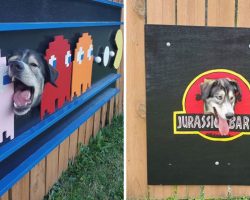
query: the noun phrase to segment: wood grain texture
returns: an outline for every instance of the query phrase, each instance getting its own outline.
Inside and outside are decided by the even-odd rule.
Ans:
[[[155,199],[166,199],[170,197],[174,197],[175,193],[175,186],[170,186],[156,185],[158,186],[149,185],[148,188],[148,190],[150,198]]]
[[[51,188],[56,181],[57,181],[58,177],[58,171],[59,153],[59,149],[57,146],[46,158],[46,193],[48,193]]]
[[[205,24],[205,0],[179,0],[177,4],[177,25],[181,25],[200,26],[204,26]],[[182,199],[191,198],[195,198],[199,196],[200,194],[200,186],[177,186],[177,197]]]
[[[197,185],[188,185],[187,188],[187,198],[190,199],[198,199],[200,196],[201,190],[201,186]]]
[[[204,189],[204,195],[205,199],[218,198],[226,198],[228,195],[228,188],[227,186],[213,185],[208,185],[210,186],[205,186]]]
[[[2,197],[1,195],[0,200],[10,200],[9,196],[9,192],[6,192]]]
[[[150,24],[165,24],[174,25],[176,16],[175,13],[175,0],[147,0],[147,23]]]
[[[127,198],[134,198],[141,199],[147,197],[147,171],[146,148],[146,121],[145,106],[146,102],[145,95],[145,72],[144,49],[144,25],[145,23],[143,13],[141,8],[144,8],[144,1],[126,0],[127,8],[127,31],[127,38],[130,38],[127,41],[127,55],[125,59],[127,60],[127,78],[126,85],[127,89],[126,94],[126,113],[127,113],[125,125],[127,130],[126,136],[127,146],[126,152],[127,158],[126,157],[127,169]]]
[[[238,19],[237,23],[238,27],[250,27],[250,1],[248,0],[238,0]]]
[[[101,114],[101,109],[99,109],[94,115],[94,121],[93,134],[94,138],[96,136],[100,129]]]
[[[124,101],[123,103],[124,95],[124,64],[122,64],[122,66],[120,68],[121,77],[120,80],[120,92],[118,96],[118,102],[119,100],[118,107],[118,114],[122,114],[123,113],[123,109]],[[123,61],[124,59],[122,59],[122,63],[124,63],[124,61]]]
[[[250,1],[248,0],[238,0],[238,9],[237,26],[240,27],[250,27]],[[231,192],[231,196],[234,197],[239,197],[244,196],[249,197],[250,195],[250,186],[230,186]]]
[[[115,98],[115,105],[114,109],[115,115],[118,115],[119,113],[119,105],[120,101],[119,103],[120,96],[120,93],[116,95]],[[119,88],[120,90],[120,80],[119,78],[116,82],[116,88]],[[117,70],[117,73],[121,74],[121,68],[120,66]]]
[[[112,97],[109,102],[108,105],[108,123],[111,124],[114,114],[114,98],[116,97]]]
[[[77,129],[70,135],[69,140],[69,160],[74,160],[75,156],[77,155],[78,145],[78,129]]]
[[[66,170],[68,166],[69,150],[69,137],[67,138],[60,144],[59,149],[59,156],[58,173],[58,179],[61,176],[62,172]]]
[[[208,26],[213,26],[230,27],[234,26],[235,20],[235,0],[208,0],[208,15],[207,22]]]
[[[207,22],[208,26],[234,27],[235,23],[235,0],[208,0],[208,13]],[[228,193],[228,186],[225,186],[222,185],[218,186],[205,186],[204,189],[205,198],[212,198],[216,197],[218,198],[223,197],[227,197]]]
[[[86,126],[86,131],[85,144],[88,144],[90,139],[93,135],[93,124],[94,118],[92,115],[92,117],[88,119]]]
[[[180,185],[176,186],[176,197],[179,199],[187,199],[188,197],[188,186],[186,185]]]
[[[21,180],[14,185],[10,191],[11,195],[10,195],[12,200],[28,200],[29,198],[30,185],[29,178],[29,173],[27,173]]]
[[[104,128],[106,124],[107,110],[107,103],[103,105],[101,109],[101,128]]]
[[[205,0],[179,0],[177,4],[177,24],[180,25],[184,25],[201,26],[205,25]]]
[[[250,186],[230,186],[231,192],[231,197],[250,197]]]
[[[78,148],[80,144],[85,144],[85,140],[86,128],[86,122],[80,126],[78,130],[79,131],[78,136]]]
[[[30,200],[38,200],[43,199],[43,198],[45,194],[45,159],[44,159],[34,167],[30,172]]]

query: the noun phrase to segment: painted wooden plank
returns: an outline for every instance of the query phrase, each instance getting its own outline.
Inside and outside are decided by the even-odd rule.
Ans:
[[[140,8],[144,8],[144,1],[137,1],[138,5],[137,7],[134,0],[126,0],[127,10],[127,30],[135,30],[133,31],[127,31],[127,38],[131,38],[127,42],[127,52],[126,75],[127,79],[126,84],[127,89],[126,94],[126,120],[127,118],[126,124],[127,132],[126,137],[127,147],[126,152],[127,174],[127,198],[136,199],[143,199],[148,196],[147,185],[147,173],[146,150],[146,134],[145,107],[146,103],[145,94],[145,77],[144,44],[144,27],[145,21]],[[156,1],[147,1],[147,3],[154,2]],[[150,18],[149,23],[153,21]]]
[[[119,100],[118,107],[118,112],[116,113],[121,114],[123,113],[123,109],[124,101],[123,103],[124,95],[124,59],[123,57],[122,62],[123,64],[121,65],[120,70],[121,78],[119,79],[120,83],[120,93],[118,95],[118,102]]]
[[[78,138],[78,148],[80,144],[85,144],[85,140],[86,128],[86,123],[84,123],[79,127],[78,131],[79,129]]]
[[[240,27],[250,27],[250,11],[249,13],[250,9],[250,1],[248,0],[238,0],[238,9],[237,26]]]
[[[108,104],[108,120],[109,124],[111,124],[114,114],[114,97],[111,99],[110,100]]]
[[[205,24],[205,0],[182,0],[177,2],[177,25],[181,25],[200,26],[204,26]],[[194,198],[197,196],[196,191],[199,191],[200,187],[198,186],[192,186],[180,185],[178,186],[177,187],[177,197],[181,199]],[[191,192],[188,191],[191,190]]]
[[[69,137],[66,139],[60,144],[59,149],[59,156],[58,173],[58,177],[60,177],[62,173],[62,172],[66,170],[68,166],[69,150]]]
[[[121,65],[119,69],[119,73],[121,74],[121,78],[119,80],[119,85],[120,93],[116,96],[118,97],[117,102],[118,100],[118,105],[116,115],[124,113],[123,112],[123,103],[124,85],[123,80],[124,82],[124,54],[122,57]],[[121,20],[122,22],[124,18],[124,12],[122,9]],[[121,29],[124,34],[124,26],[121,26]]]
[[[115,104],[114,109],[115,107],[114,111],[115,109],[115,115],[118,115],[119,113],[119,104],[120,102],[119,101],[121,93],[121,90],[120,92],[115,98]],[[116,88],[117,88],[121,89],[121,85],[120,87],[121,83],[120,81],[121,77],[120,79],[116,81]],[[121,74],[121,70],[122,66],[117,69],[117,73]]]
[[[250,197],[250,186],[230,186],[231,193],[231,197]]]
[[[43,198],[45,194],[45,159],[44,159],[39,163],[31,170],[30,175],[30,199],[33,200],[38,200],[43,199]]]
[[[86,27],[106,26],[120,26],[122,23],[118,21],[112,21],[110,22],[38,22],[34,23],[30,22],[18,23],[0,23],[0,31],[8,31],[27,30],[33,30],[48,29],[67,28]]]
[[[200,197],[201,191],[201,186],[197,185],[191,185],[187,186],[187,199],[198,199]]]
[[[78,129],[76,130],[70,135],[69,140],[69,160],[74,160],[75,156],[77,155],[78,135]]]
[[[174,186],[170,186],[156,185],[158,186],[149,185],[148,188],[148,190],[150,198],[155,199],[166,199],[170,197],[174,197],[174,192],[176,187]]]
[[[89,118],[86,125],[86,131],[85,144],[88,144],[90,139],[93,135],[93,127],[94,117],[93,116]]]
[[[178,1],[177,8],[177,23],[178,25],[182,25],[203,26],[205,23],[205,0],[180,0],[182,1]]]
[[[233,27],[235,24],[235,0],[208,0],[208,11],[207,22],[208,26],[216,26],[229,27]],[[221,185],[219,186],[204,186],[204,192],[205,198],[218,198],[222,197],[223,198],[227,197],[228,193],[228,186],[225,186]]]
[[[248,0],[238,0],[238,7],[237,26],[240,27],[250,27],[250,19],[249,21],[250,15],[250,11],[249,13],[250,7],[250,1]],[[250,186],[230,186],[231,194],[232,197],[240,197],[244,196],[249,197],[250,195]]]
[[[207,25],[209,26],[213,26],[230,27],[234,26],[235,22],[235,0],[208,0],[208,10]]]
[[[101,114],[101,109],[99,109],[94,115],[94,121],[93,134],[94,138],[96,136],[100,129]]]
[[[22,179],[13,186],[10,192],[11,194],[11,199],[14,200],[25,200],[29,199],[30,184],[29,177],[29,173],[27,173]]]
[[[188,195],[188,186],[186,185],[179,185],[177,186],[176,187],[176,192],[175,190],[176,196],[179,200],[180,199],[187,199]]]
[[[147,23],[150,24],[167,24],[171,25],[175,24],[175,17],[176,19],[175,10],[175,0],[156,0],[152,1],[150,0],[148,1],[147,2]]]
[[[2,197],[1,195],[0,200],[10,200],[9,196],[9,192],[6,192]]]
[[[105,104],[101,109],[101,127],[104,128],[106,124],[107,110],[107,104]]]
[[[46,193],[48,193],[51,188],[56,181],[57,181],[58,177],[58,171],[59,153],[59,147],[56,147],[46,158]]]

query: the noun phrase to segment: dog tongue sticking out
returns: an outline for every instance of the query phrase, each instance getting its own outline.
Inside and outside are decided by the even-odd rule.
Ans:
[[[13,97],[14,103],[15,108],[16,106],[18,107],[22,107],[26,106],[31,103],[31,94],[30,90],[26,90],[22,91],[18,90],[19,91],[16,91]]]
[[[228,121],[224,119],[219,116],[218,117],[218,123],[219,131],[221,134],[222,135],[228,135],[229,131],[229,126],[227,122]]]

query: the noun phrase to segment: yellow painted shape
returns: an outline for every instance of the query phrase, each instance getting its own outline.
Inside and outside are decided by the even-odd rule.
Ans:
[[[114,62],[114,66],[117,70],[119,68],[121,63],[123,51],[123,34],[121,30],[122,29],[119,29],[116,34],[115,38],[115,42],[117,47],[117,51]]]

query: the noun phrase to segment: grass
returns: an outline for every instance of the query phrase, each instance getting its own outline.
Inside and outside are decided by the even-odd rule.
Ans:
[[[123,199],[123,116],[114,117],[112,124],[101,130],[94,139],[91,139],[88,146],[81,146],[79,155],[76,158],[74,163],[70,163],[68,169],[63,174],[57,183],[53,187],[44,199],[47,200],[80,200],[85,199],[89,200],[104,199],[117,199],[115,200]]]

